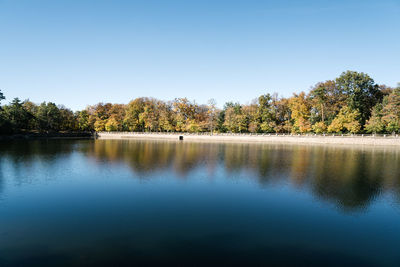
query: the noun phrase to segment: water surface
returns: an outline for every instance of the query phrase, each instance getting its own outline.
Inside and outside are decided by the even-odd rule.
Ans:
[[[44,140],[7,142],[0,143],[0,266],[42,266],[165,265],[272,265],[377,266],[400,266],[400,149],[386,147],[352,147],[261,144],[123,140]]]

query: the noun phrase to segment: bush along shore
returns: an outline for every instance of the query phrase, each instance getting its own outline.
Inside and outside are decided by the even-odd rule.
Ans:
[[[304,134],[308,133],[325,134],[364,134],[368,133],[383,134],[398,134],[400,130],[400,85],[395,88],[380,84],[376,84],[370,76],[362,72],[346,71],[337,78],[316,84],[307,92],[294,93],[292,97],[280,97],[276,94],[267,93],[256,98],[250,104],[243,104],[231,102],[225,103],[223,108],[218,108],[213,98],[206,104],[198,104],[185,98],[178,98],[171,101],[164,101],[146,97],[137,98],[126,104],[99,103],[88,107],[83,110],[74,112],[64,106],[49,102],[36,104],[28,100],[22,101],[18,98],[13,99],[9,104],[1,105],[6,97],[0,92],[0,134],[7,135],[30,132],[44,133],[49,132],[85,132],[98,131],[119,132],[123,131],[138,132],[239,133],[263,134],[268,133]]]

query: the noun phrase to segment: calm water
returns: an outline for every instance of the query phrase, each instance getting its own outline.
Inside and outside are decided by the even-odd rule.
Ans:
[[[50,140],[44,141],[0,142],[0,266],[42,266],[157,265],[161,266],[172,265],[273,265],[376,266],[400,266],[400,150],[389,148],[275,145],[271,144],[234,144],[123,140]]]

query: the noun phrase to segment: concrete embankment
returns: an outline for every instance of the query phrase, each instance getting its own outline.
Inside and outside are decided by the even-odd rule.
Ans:
[[[200,134],[189,134],[181,133],[183,134],[152,133],[110,132],[98,132],[97,137],[101,139],[143,139],[152,140],[156,139],[175,140],[179,140],[180,136],[184,141],[207,141],[211,142],[215,141],[226,142],[254,142],[277,143],[306,144],[329,144],[352,145],[363,145],[386,146],[398,146],[400,149],[400,136],[397,135],[393,136],[379,136],[367,135],[363,136],[359,135],[355,136],[327,135],[281,135],[267,134],[261,135],[239,134],[216,134],[212,135]]]

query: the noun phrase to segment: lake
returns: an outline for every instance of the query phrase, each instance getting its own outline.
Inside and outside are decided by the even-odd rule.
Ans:
[[[214,143],[177,141],[133,140],[58,140],[12,141],[0,143],[0,266],[132,266],[167,265],[194,266],[214,265],[263,266],[268,265],[295,266],[400,266],[400,149],[388,147],[337,146],[234,143]]]

